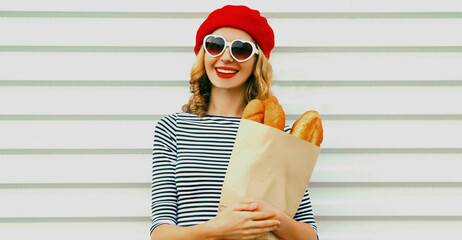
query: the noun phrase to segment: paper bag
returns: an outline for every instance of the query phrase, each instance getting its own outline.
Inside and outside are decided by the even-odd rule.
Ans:
[[[230,205],[243,198],[252,197],[263,200],[283,211],[289,216],[293,218],[299,206],[307,188],[320,151],[319,147],[311,143],[272,127],[242,118],[238,131],[222,190],[220,204]],[[279,239],[275,234],[271,233],[259,239]]]

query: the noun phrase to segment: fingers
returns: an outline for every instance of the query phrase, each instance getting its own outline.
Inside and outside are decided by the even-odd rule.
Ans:
[[[256,203],[258,200],[252,197],[250,197],[242,199],[230,206],[231,208],[231,209],[239,211],[251,211],[256,209],[257,207],[257,203]],[[225,205],[219,205],[219,207],[222,206],[227,206]],[[224,209],[223,207],[222,210]]]
[[[231,209],[237,211],[253,211],[257,208],[257,204],[255,203],[245,203],[239,202],[241,203],[234,204]]]
[[[252,240],[257,239],[261,237],[265,236],[265,234],[266,234],[270,231],[266,231],[266,232],[255,234],[247,235],[239,238],[239,240],[249,240],[247,239]]]
[[[267,233],[276,229],[280,226],[280,221],[275,219],[276,214],[272,211],[262,211],[258,210],[257,203],[251,201],[257,201],[259,205],[265,203],[252,199],[246,199],[229,206],[221,204],[219,207],[220,214],[218,214],[216,219],[226,219],[229,223],[233,223],[223,234],[222,238],[231,239],[255,239],[265,235]]]
[[[268,219],[270,220],[266,220],[254,221],[251,227],[258,228],[262,229],[279,227],[280,223],[280,221],[278,220]]]
[[[276,216],[275,215],[273,212],[247,212],[245,213],[248,219],[253,220],[263,220],[268,219]]]
[[[241,232],[241,233],[232,238],[233,239],[240,239],[238,240],[247,239],[256,239],[263,236],[269,232],[276,230],[279,226],[279,225],[275,226],[260,228],[250,228]]]
[[[275,230],[279,227],[280,222],[275,220],[268,220],[259,222],[259,223],[260,226],[253,226],[255,227],[247,230],[246,230],[244,239],[253,239],[261,237],[267,233]],[[265,227],[260,227],[264,225],[263,224],[268,225]],[[261,223],[261,222],[265,222],[266,223]]]

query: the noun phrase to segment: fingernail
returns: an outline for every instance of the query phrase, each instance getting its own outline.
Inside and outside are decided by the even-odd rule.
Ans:
[[[249,206],[253,209],[257,208],[257,204],[255,203],[253,203]]]

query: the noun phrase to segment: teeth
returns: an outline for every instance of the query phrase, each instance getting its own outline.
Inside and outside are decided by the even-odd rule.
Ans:
[[[239,72],[236,70],[228,70],[220,69],[216,69],[218,72],[228,74],[233,74]]]

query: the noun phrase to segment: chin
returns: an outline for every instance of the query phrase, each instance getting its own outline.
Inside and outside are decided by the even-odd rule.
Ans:
[[[215,80],[211,80],[212,86],[217,88],[226,89],[234,89],[239,88],[243,86],[243,84],[235,84],[237,83],[233,80],[227,79],[213,79]],[[232,81],[234,82],[229,82]]]

